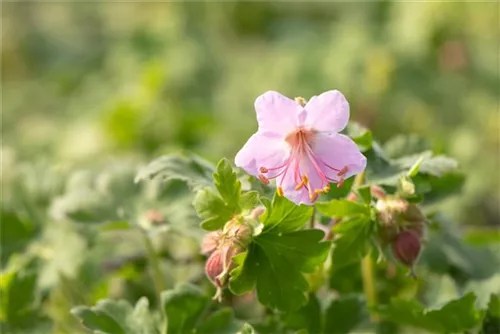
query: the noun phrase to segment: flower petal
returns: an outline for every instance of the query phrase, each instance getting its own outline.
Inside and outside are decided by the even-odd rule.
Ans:
[[[273,91],[268,91],[257,98],[255,102],[255,108],[259,125],[259,132],[269,132],[283,135],[285,136],[290,133],[296,128],[298,115],[303,109],[298,103],[293,100],[288,98],[277,92]]]
[[[353,175],[359,174],[365,169],[367,161],[365,156],[360,152],[357,146],[352,139],[344,135],[336,133],[317,133],[313,146],[313,151],[321,164],[322,161],[323,171],[327,177],[335,180],[339,180],[338,171],[344,169],[342,168],[347,167],[347,172],[341,176],[345,179]]]
[[[343,94],[336,90],[332,90],[322,93],[321,95],[312,97],[305,107],[307,114],[303,125],[306,127],[315,129],[317,131],[330,131],[339,132],[346,127],[350,115],[349,108],[349,104]]]
[[[270,168],[277,166],[282,165],[289,155],[289,148],[279,135],[268,133],[263,133],[257,132],[249,138],[249,139],[243,147],[237,154],[235,158],[235,165],[243,169],[248,173],[257,177],[260,173],[259,168],[263,166]]]

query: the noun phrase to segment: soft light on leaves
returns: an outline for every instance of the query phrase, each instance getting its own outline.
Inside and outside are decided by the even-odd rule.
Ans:
[[[344,217],[363,216],[369,216],[370,212],[370,208],[366,205],[361,203],[345,199],[339,200],[335,199],[328,202],[322,202],[316,203],[316,207],[320,213],[326,216],[331,217],[340,218]]]
[[[351,333],[360,324],[367,320],[368,316],[364,299],[358,295],[345,295],[338,299],[332,300],[326,311],[325,318],[325,329],[324,333],[333,334],[344,334]]]
[[[169,154],[156,159],[151,162],[140,170],[135,177],[135,182],[146,180],[159,179],[165,182],[176,179],[184,181],[193,189],[199,189],[211,185],[211,176],[215,169],[212,164],[201,158],[194,155],[185,156],[177,154]]]
[[[160,321],[158,316],[150,311],[148,299],[144,297],[137,302],[134,309],[126,300],[108,300],[110,299],[100,300],[94,307],[80,306],[74,307],[70,312],[78,318],[79,318],[83,325],[95,333],[118,334],[160,334]]]
[[[29,243],[38,235],[38,228],[29,220],[24,217],[18,212],[11,211],[4,208],[1,209],[0,216],[0,233],[1,255],[1,262],[3,266],[6,263],[11,254],[24,250]]]
[[[472,292],[458,299],[449,302],[438,309],[426,309],[414,300],[409,300],[395,299],[389,305],[379,306],[376,309],[382,318],[404,325],[422,329],[436,333],[455,333],[467,331],[477,326],[481,320],[481,312],[475,308],[475,297]]]

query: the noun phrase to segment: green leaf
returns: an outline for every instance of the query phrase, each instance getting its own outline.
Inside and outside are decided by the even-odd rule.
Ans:
[[[426,139],[422,137],[415,135],[397,135],[388,140],[384,145],[383,148],[386,153],[390,158],[395,159],[408,155],[415,154],[429,150],[430,146]]]
[[[166,291],[162,293],[161,298],[163,309],[167,317],[167,333],[172,334],[180,334],[191,333],[195,328],[195,326],[200,316],[207,306],[209,301],[207,297],[196,287],[188,284],[178,285],[174,290]]]
[[[483,321],[481,328],[481,334],[494,334],[500,332],[500,296],[492,294],[486,311],[486,315]]]
[[[36,313],[36,284],[38,277],[39,262],[35,260],[31,260],[24,258],[13,257],[9,263],[9,267],[0,274],[0,291],[1,295],[0,304],[0,318],[9,325],[11,329],[19,328],[20,329],[36,325],[36,319],[41,316]]]
[[[255,285],[259,301],[268,307],[287,312],[295,311],[307,302],[306,293],[308,289],[308,284],[304,277],[303,273],[312,271],[325,260],[329,249],[329,242],[320,242],[324,236],[324,232],[317,230],[306,230],[290,232],[280,232],[276,229],[261,234],[254,239],[243,262],[237,261],[238,266],[232,271],[229,286],[233,293],[238,294],[250,291]]]
[[[193,205],[198,215],[206,220],[201,222],[201,227],[206,230],[212,231],[220,228],[232,217],[233,213],[223,200],[210,188],[206,188],[198,191],[193,201]]]
[[[31,241],[35,239],[38,234],[39,230],[30,220],[25,218],[18,212],[10,211],[2,208],[0,215],[0,227],[1,261],[2,268],[13,253],[23,251]]]
[[[159,319],[149,308],[149,303],[146,297],[142,297],[133,308],[126,300],[112,300],[106,299],[98,301],[96,305],[92,307],[82,306],[78,306],[71,309],[71,313],[78,318],[79,318],[84,326],[96,333],[121,334],[160,334],[160,323]]]
[[[326,216],[338,218],[358,216],[370,216],[370,209],[367,205],[357,202],[344,199],[340,200],[335,199],[328,202],[324,202],[316,203],[316,207],[320,213]]]
[[[347,133],[358,146],[361,151],[364,152],[372,148],[373,139],[371,131],[365,128],[354,122],[350,122],[347,127]]]
[[[292,202],[283,196],[275,195],[272,204],[264,201],[267,209],[262,220],[265,231],[273,230],[273,233],[294,231],[303,227],[305,223],[309,220],[314,209],[310,206],[302,205],[297,205]]]
[[[202,229],[211,231],[219,229],[235,215],[240,213],[244,210],[249,210],[258,203],[258,192],[252,191],[241,194],[241,184],[227,159],[223,159],[218,163],[216,172],[213,175],[215,186],[219,193],[215,193],[212,188],[207,187],[198,191],[193,202],[193,204],[199,216],[205,219],[201,224]]]
[[[93,310],[87,307],[83,306],[77,306],[72,309],[71,313],[77,317],[80,318],[83,325],[94,332],[99,332],[109,334],[126,334],[125,330],[120,326],[120,324],[107,314],[102,312],[98,310]]]
[[[497,269],[500,265],[498,258],[495,255],[488,247],[472,246],[465,244],[462,237],[455,231],[451,222],[447,222],[441,217],[439,228],[430,230],[428,241],[421,255],[421,263],[425,265],[432,271],[443,274],[447,273],[460,282],[468,280],[479,280],[486,279],[497,273]]]
[[[367,252],[370,238],[373,232],[374,223],[366,217],[359,217],[337,223],[334,229],[334,233],[340,233],[341,235],[334,240],[334,247],[332,253],[332,266],[337,269],[341,268],[352,263],[360,260]]]
[[[294,330],[306,329],[307,333],[322,333],[322,321],[323,323],[321,306],[318,299],[314,293],[310,293],[308,303],[295,312],[287,314],[282,318],[287,328]]]
[[[366,321],[368,316],[364,299],[358,295],[346,295],[338,299],[332,300],[326,311],[325,318],[325,333],[332,334],[338,334],[351,333],[357,326]]]
[[[353,140],[358,146],[358,147],[362,153],[372,148],[373,139],[371,131],[367,130],[360,135],[356,137],[351,137]]]
[[[411,170],[416,164],[420,163],[419,170],[420,173],[427,174],[439,177],[447,173],[453,172],[457,169],[458,165],[457,161],[451,158],[442,155],[436,156],[432,156],[432,152],[428,151],[420,154],[405,156],[393,161],[398,167],[403,170],[409,169]]]
[[[481,312],[475,309],[475,302],[476,298],[473,293],[469,293],[460,298],[449,302],[439,309],[426,309],[416,301],[396,299],[392,301],[390,305],[379,306],[375,309],[383,318],[400,324],[423,329],[431,332],[440,333],[455,333],[467,331],[477,326],[481,320]]]
[[[232,308],[226,307],[214,312],[206,318],[196,330],[196,333],[203,334],[230,334],[235,333],[238,329],[238,323],[234,319],[234,314]]]
[[[241,192],[241,182],[237,178],[237,176],[228,160],[224,158],[219,161],[216,171],[213,175],[215,186],[219,192],[220,195],[226,204],[228,208],[234,212],[238,212]]]
[[[243,211],[244,210],[248,210],[252,209],[258,205],[259,203],[259,193],[256,191],[250,191],[243,193],[241,196],[240,205]]]
[[[185,156],[177,154],[170,154],[158,158],[149,163],[148,165],[139,170],[135,178],[135,182],[146,180],[158,179],[166,182],[177,179],[186,182],[192,189],[196,190],[211,185],[211,176],[214,171],[213,165],[199,157],[192,155]]]
[[[356,190],[356,191],[359,195],[365,204],[370,204],[372,199],[371,190],[369,185],[361,187],[357,189]]]
[[[346,179],[345,180],[345,181],[342,186],[343,187],[338,188],[337,184],[330,183],[330,189],[327,194],[321,194],[319,198],[320,201],[327,201],[333,199],[337,199],[346,197],[350,192],[352,188],[352,186],[354,182],[355,177],[350,177]]]

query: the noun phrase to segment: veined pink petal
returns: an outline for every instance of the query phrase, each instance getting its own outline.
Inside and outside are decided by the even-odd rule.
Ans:
[[[293,170],[282,179],[277,178],[277,184],[282,184],[284,196],[299,205],[301,204],[312,205],[315,200],[319,195],[318,191],[323,190],[325,186],[328,186],[329,182],[319,174],[312,160],[306,157],[299,162],[299,166],[295,176]],[[307,176],[307,183],[297,189],[297,181],[301,179],[302,176]]]
[[[255,108],[257,115],[257,120],[259,124],[259,132],[269,132],[279,134],[285,136],[296,128],[298,115],[303,109],[298,103],[293,100],[288,98],[277,92],[273,91],[268,91],[257,98],[255,102]]]
[[[306,115],[303,126],[307,128],[311,128],[321,132],[325,131],[338,132],[345,128],[348,122],[350,113],[349,110],[349,104],[343,94],[336,90],[333,90],[322,93],[321,95],[312,97],[305,107]]]
[[[271,133],[264,133],[258,132],[253,135],[250,138],[243,147],[237,154],[235,158],[235,165],[243,169],[248,173],[254,176],[260,176],[259,168],[264,166],[271,167],[282,165],[287,158],[290,150],[285,141],[278,135]]]
[[[347,167],[346,173],[342,173],[342,178],[346,179],[351,176],[361,173],[365,169],[367,160],[365,156],[360,152],[357,146],[352,139],[344,135],[336,133],[317,133],[313,145],[313,149],[318,160],[322,162],[324,175],[334,180],[339,180],[338,171],[346,167]]]

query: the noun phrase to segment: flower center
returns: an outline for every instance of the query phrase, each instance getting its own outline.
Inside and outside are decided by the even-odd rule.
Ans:
[[[282,197],[284,192],[282,187],[283,181],[287,176],[292,177],[295,185],[295,190],[299,190],[304,187],[308,192],[311,201],[315,201],[321,193],[330,191],[330,182],[336,182],[338,188],[342,187],[344,181],[343,177],[348,171],[347,166],[340,169],[335,168],[329,165],[316,155],[313,149],[317,134],[316,130],[303,128],[299,128],[285,137],[285,142],[290,146],[291,150],[290,155],[282,165],[270,167],[261,166],[259,170],[260,171],[259,178],[263,183],[268,184],[269,180],[281,176],[277,189],[277,193]],[[313,187],[310,182],[311,177],[311,173],[316,174],[322,182],[319,187]],[[327,175],[328,171],[334,171],[338,179],[333,179]],[[303,168],[308,164],[309,168]]]

